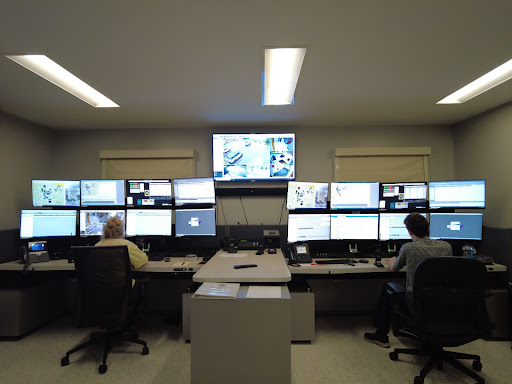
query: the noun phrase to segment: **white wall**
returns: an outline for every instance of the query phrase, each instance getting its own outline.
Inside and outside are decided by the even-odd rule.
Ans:
[[[26,208],[31,208],[31,180],[35,178],[47,178],[53,175],[51,167],[53,131],[48,129],[0,112],[0,135],[1,139],[0,156],[0,179],[3,183],[0,187],[0,230],[19,228],[20,210]]]
[[[486,179],[486,208],[484,212],[484,226],[507,228],[512,228],[512,102],[461,123],[454,127],[454,143],[455,175],[457,179]]]

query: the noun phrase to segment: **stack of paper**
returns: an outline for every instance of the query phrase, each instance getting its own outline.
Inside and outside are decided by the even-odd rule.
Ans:
[[[195,298],[215,298],[213,299],[229,298],[233,299],[236,298],[240,283],[222,283],[208,282],[204,282],[196,291],[193,296]]]

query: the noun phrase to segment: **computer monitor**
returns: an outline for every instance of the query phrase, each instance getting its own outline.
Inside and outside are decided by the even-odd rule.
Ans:
[[[430,238],[435,239],[460,240],[482,240],[482,231],[483,213],[430,213]]]
[[[50,237],[76,236],[77,217],[77,210],[42,210],[28,209],[21,211],[20,234],[20,238],[24,239]]]
[[[429,205],[431,209],[442,208],[485,208],[485,180],[461,180],[457,181],[433,181],[429,182]]]
[[[408,214],[406,213],[380,213],[379,222],[379,239],[384,241],[387,240],[410,240],[411,238],[405,226],[404,221]],[[427,218],[427,214],[423,213],[422,216]]]
[[[332,240],[378,240],[378,214],[330,214],[331,224],[331,232],[330,236]]]
[[[288,232],[287,241],[290,243],[318,240],[330,240],[330,214],[288,214]]]
[[[126,237],[141,236],[172,236],[172,210],[168,209],[127,209],[126,220]]]
[[[80,210],[79,219],[79,226],[80,236],[84,237],[91,236],[103,236],[103,228],[107,220],[111,217],[116,216],[120,218],[123,223],[125,222],[125,210]]]
[[[288,181],[287,200],[287,210],[302,209],[308,209],[306,208],[315,209],[315,208],[322,209],[327,208],[328,193],[329,183],[300,182],[294,181]]]
[[[295,180],[295,133],[259,133],[255,134],[243,133],[235,134],[213,134],[213,176],[216,181],[251,180]]]
[[[407,209],[411,210],[420,209],[428,209],[427,200],[427,182],[399,182],[395,183],[380,183],[379,200],[379,209]]]
[[[216,204],[214,180],[211,176],[206,178],[185,178],[173,179],[173,184],[175,199],[175,205],[178,206],[194,204]]]
[[[34,207],[80,207],[80,181],[76,180],[32,180],[32,201]]]
[[[130,207],[172,207],[172,186],[171,179],[149,179],[143,180],[140,179],[136,180],[126,180],[126,205]]]
[[[175,223],[176,237],[191,236],[216,236],[216,214],[214,208],[208,208],[206,209],[179,209],[175,210]]]
[[[92,206],[125,206],[125,184],[124,180],[81,180],[81,202],[83,207]]]
[[[331,209],[379,209],[379,182],[333,182],[331,185]]]

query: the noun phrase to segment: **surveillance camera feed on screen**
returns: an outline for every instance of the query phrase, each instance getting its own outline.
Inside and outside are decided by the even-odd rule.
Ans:
[[[213,172],[215,181],[248,180],[294,180],[295,176],[295,134],[213,134]]]
[[[381,183],[380,186],[379,208],[384,209],[427,209],[427,182],[411,182],[409,183]]]
[[[20,234],[20,238],[23,239],[47,237],[53,237],[76,236],[76,228],[77,210],[21,210]]]
[[[301,209],[305,209],[309,208],[312,209],[319,208],[317,209],[327,208],[328,192],[329,183],[321,183],[299,182],[290,181],[288,184],[287,197],[287,210]]]
[[[77,180],[73,181],[69,180],[32,180],[32,199],[34,207],[80,207],[80,182]]]
[[[81,194],[82,206],[125,206],[125,180],[81,180]]]
[[[331,209],[379,209],[379,182],[333,182],[331,185]]]
[[[126,197],[126,205],[129,206],[145,207],[158,206],[172,206],[172,184],[170,179],[157,179],[153,180],[127,180],[126,183],[127,192]]]
[[[118,216],[124,224],[125,220],[125,214],[124,210],[80,210],[80,236],[84,237],[89,236],[101,236],[103,233],[103,228],[107,220],[111,217]]]

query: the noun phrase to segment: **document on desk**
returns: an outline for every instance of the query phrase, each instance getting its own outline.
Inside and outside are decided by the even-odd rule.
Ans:
[[[247,293],[246,298],[281,298],[281,286],[249,286]]]
[[[218,255],[220,257],[240,258],[246,257],[249,254],[245,253],[223,253]]]
[[[193,298],[218,299],[236,299],[240,283],[224,283],[208,282],[204,282],[196,291],[193,296]]]

